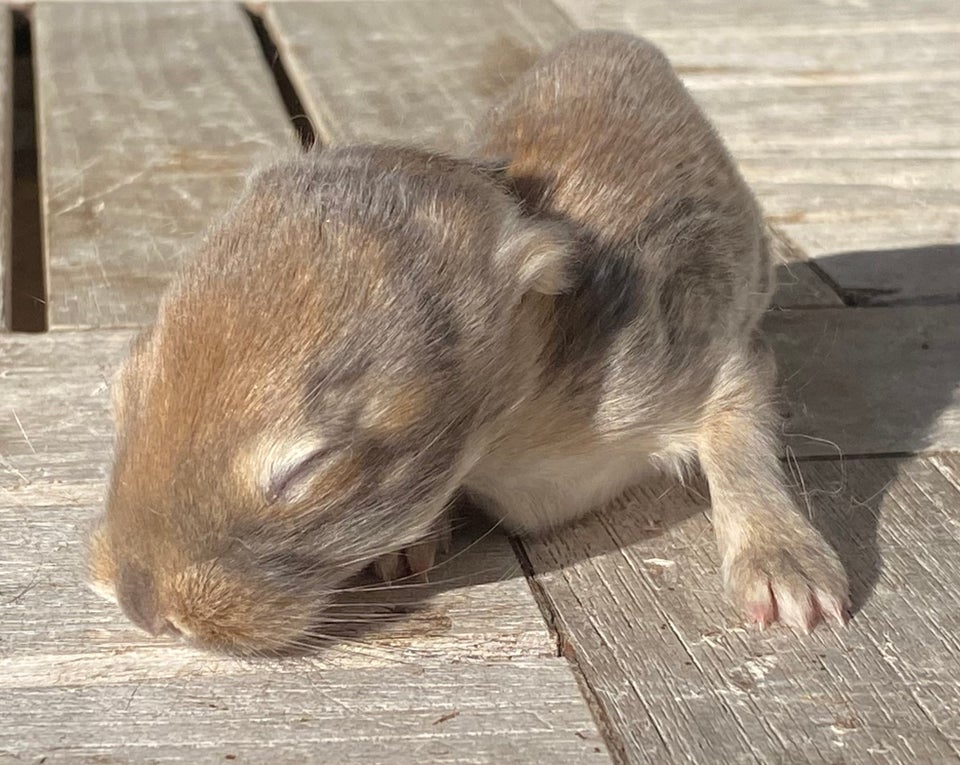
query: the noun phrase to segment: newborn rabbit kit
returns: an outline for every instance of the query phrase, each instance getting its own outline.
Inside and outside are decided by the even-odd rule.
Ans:
[[[574,36],[518,79],[479,124],[469,157],[457,158],[392,145],[333,148],[291,157],[255,174],[232,211],[214,227],[161,301],[155,325],[138,338],[113,387],[117,445],[106,510],[90,540],[93,584],[149,633],[179,635],[201,647],[239,653],[287,653],[336,620],[334,600],[370,564],[389,578],[402,562],[414,574],[429,569],[446,533],[446,509],[459,491],[515,534],[541,534],[582,516],[658,471],[681,472],[697,462],[707,475],[726,591],[748,620],[765,625],[778,619],[805,631],[824,618],[841,623],[847,618],[847,579],[836,554],[802,515],[781,474],[771,396],[776,370],[756,331],[772,289],[773,245],[755,201],[715,132],[658,49],[638,38],[597,31]]]

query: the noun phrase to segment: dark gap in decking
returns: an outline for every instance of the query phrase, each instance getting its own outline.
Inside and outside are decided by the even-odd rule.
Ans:
[[[558,627],[554,610],[550,604],[549,598],[536,578],[532,563],[522,542],[518,539],[511,537],[511,545],[517,558],[537,604],[549,630],[556,640],[557,644],[556,655],[561,657],[565,655],[564,648],[565,641]]]
[[[826,270],[818,265],[815,258],[809,258],[806,262],[816,276],[832,290],[841,300],[847,307],[855,307],[860,305],[854,296],[829,275]]]
[[[510,542],[539,609],[551,633],[556,641],[558,657],[566,659],[576,679],[579,688],[603,737],[615,765],[624,765],[628,762],[625,745],[621,739],[616,725],[610,721],[602,704],[580,668],[575,649],[559,623],[556,611],[552,605],[549,596],[536,578],[534,569],[522,541],[511,536]]]
[[[897,307],[954,305],[960,302],[960,294],[920,295],[909,297],[884,299],[882,296],[878,297],[875,290],[860,288],[843,288],[843,293],[841,297],[847,306],[870,309],[875,308],[880,309]]]
[[[316,142],[316,135],[309,117],[306,113],[299,96],[287,72],[276,45],[262,17],[249,7],[245,10],[258,38],[263,55],[273,76],[287,112],[303,148],[310,149]]]
[[[37,144],[31,19],[26,10],[13,10],[13,54],[13,168],[11,218],[11,329],[15,331],[42,332],[47,329],[46,286],[42,237]]]
[[[906,459],[931,456],[942,452],[887,452],[865,453],[842,453],[838,452],[830,455],[792,455],[781,458],[782,462],[810,463],[815,462],[837,462],[853,460],[867,460]]]

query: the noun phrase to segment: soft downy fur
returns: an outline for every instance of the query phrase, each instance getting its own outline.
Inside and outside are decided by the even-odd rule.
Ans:
[[[760,343],[755,330],[772,291],[772,242],[756,203],[721,142],[660,51],[642,39],[615,33],[583,33],[556,49],[517,82],[478,128],[475,153],[503,172],[528,215],[564,221],[577,233],[577,275],[569,290],[553,299],[543,325],[542,388],[516,415],[466,482],[514,527],[532,532],[571,519],[641,478],[652,467],[677,469],[696,456],[707,475],[727,591],[749,618],[763,625],[779,618],[806,631],[824,616],[843,622],[847,607],[847,577],[834,551],[809,524],[786,487],[777,457],[776,418],[770,399],[775,373],[771,355]]]
[[[156,323],[137,340],[113,387],[117,442],[106,511],[91,540],[91,572],[97,590],[117,600],[132,621],[150,632],[184,635],[200,646],[243,653],[283,651],[322,630],[327,608],[344,583],[377,558],[382,573],[396,573],[396,552],[406,550],[404,567],[417,572],[431,567],[436,543],[426,535],[444,538],[443,511],[483,447],[476,437],[514,403],[502,392],[526,390],[532,370],[512,359],[529,354],[529,341],[515,336],[517,309],[525,295],[564,288],[567,231],[551,222],[521,219],[515,199],[471,162],[405,148],[359,146],[293,156],[255,174],[235,208],[212,231],[162,299]]]
[[[770,256],[758,208],[713,131],[655,47],[633,37],[589,32],[571,39],[519,80],[479,129],[474,158],[463,160],[400,147],[346,147],[289,158],[256,174],[232,211],[214,229],[161,301],[156,324],[137,341],[114,386],[118,441],[106,511],[91,540],[91,572],[97,588],[115,597],[132,620],[151,633],[181,634],[199,646],[243,653],[279,652],[298,647],[336,617],[334,599],[359,570],[375,561],[384,576],[427,570],[444,538],[444,508],[460,488],[517,533],[538,533],[580,516],[654,471],[700,461],[709,478],[727,586],[738,605],[760,624],[779,618],[807,629],[822,615],[843,619],[847,581],[834,553],[800,514],[779,473],[769,395],[773,367],[753,336],[772,284]]]

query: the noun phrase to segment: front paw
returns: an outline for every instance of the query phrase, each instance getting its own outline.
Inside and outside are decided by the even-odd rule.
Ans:
[[[759,539],[747,543],[724,566],[725,583],[730,597],[751,622],[762,627],[779,620],[806,633],[813,629],[821,620],[831,620],[843,626],[849,617],[849,591],[846,573],[835,552],[817,533],[809,528],[809,532],[773,539]]]
[[[375,560],[372,565],[374,573],[384,582],[392,582],[410,577],[424,583],[428,581],[430,571],[435,568],[437,559],[448,553],[451,545],[452,532],[451,521],[448,513],[444,513],[433,529],[430,535],[421,541],[409,547],[396,552],[389,553]]]

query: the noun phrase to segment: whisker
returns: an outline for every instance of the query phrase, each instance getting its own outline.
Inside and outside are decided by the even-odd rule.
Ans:
[[[398,621],[406,614],[394,612],[391,613],[373,613],[357,614],[356,616],[342,617],[334,617],[326,616],[322,617],[322,622],[332,624],[342,624],[362,626],[368,623]]]
[[[491,568],[473,571],[455,576],[437,578],[433,581],[424,582],[416,580],[416,575],[410,575],[392,582],[378,582],[369,584],[338,588],[336,593],[359,593],[389,591],[393,590],[400,591],[419,589],[429,589],[476,579],[481,579],[485,576],[499,573],[499,569]],[[442,563],[428,570],[438,569],[444,564]]]

